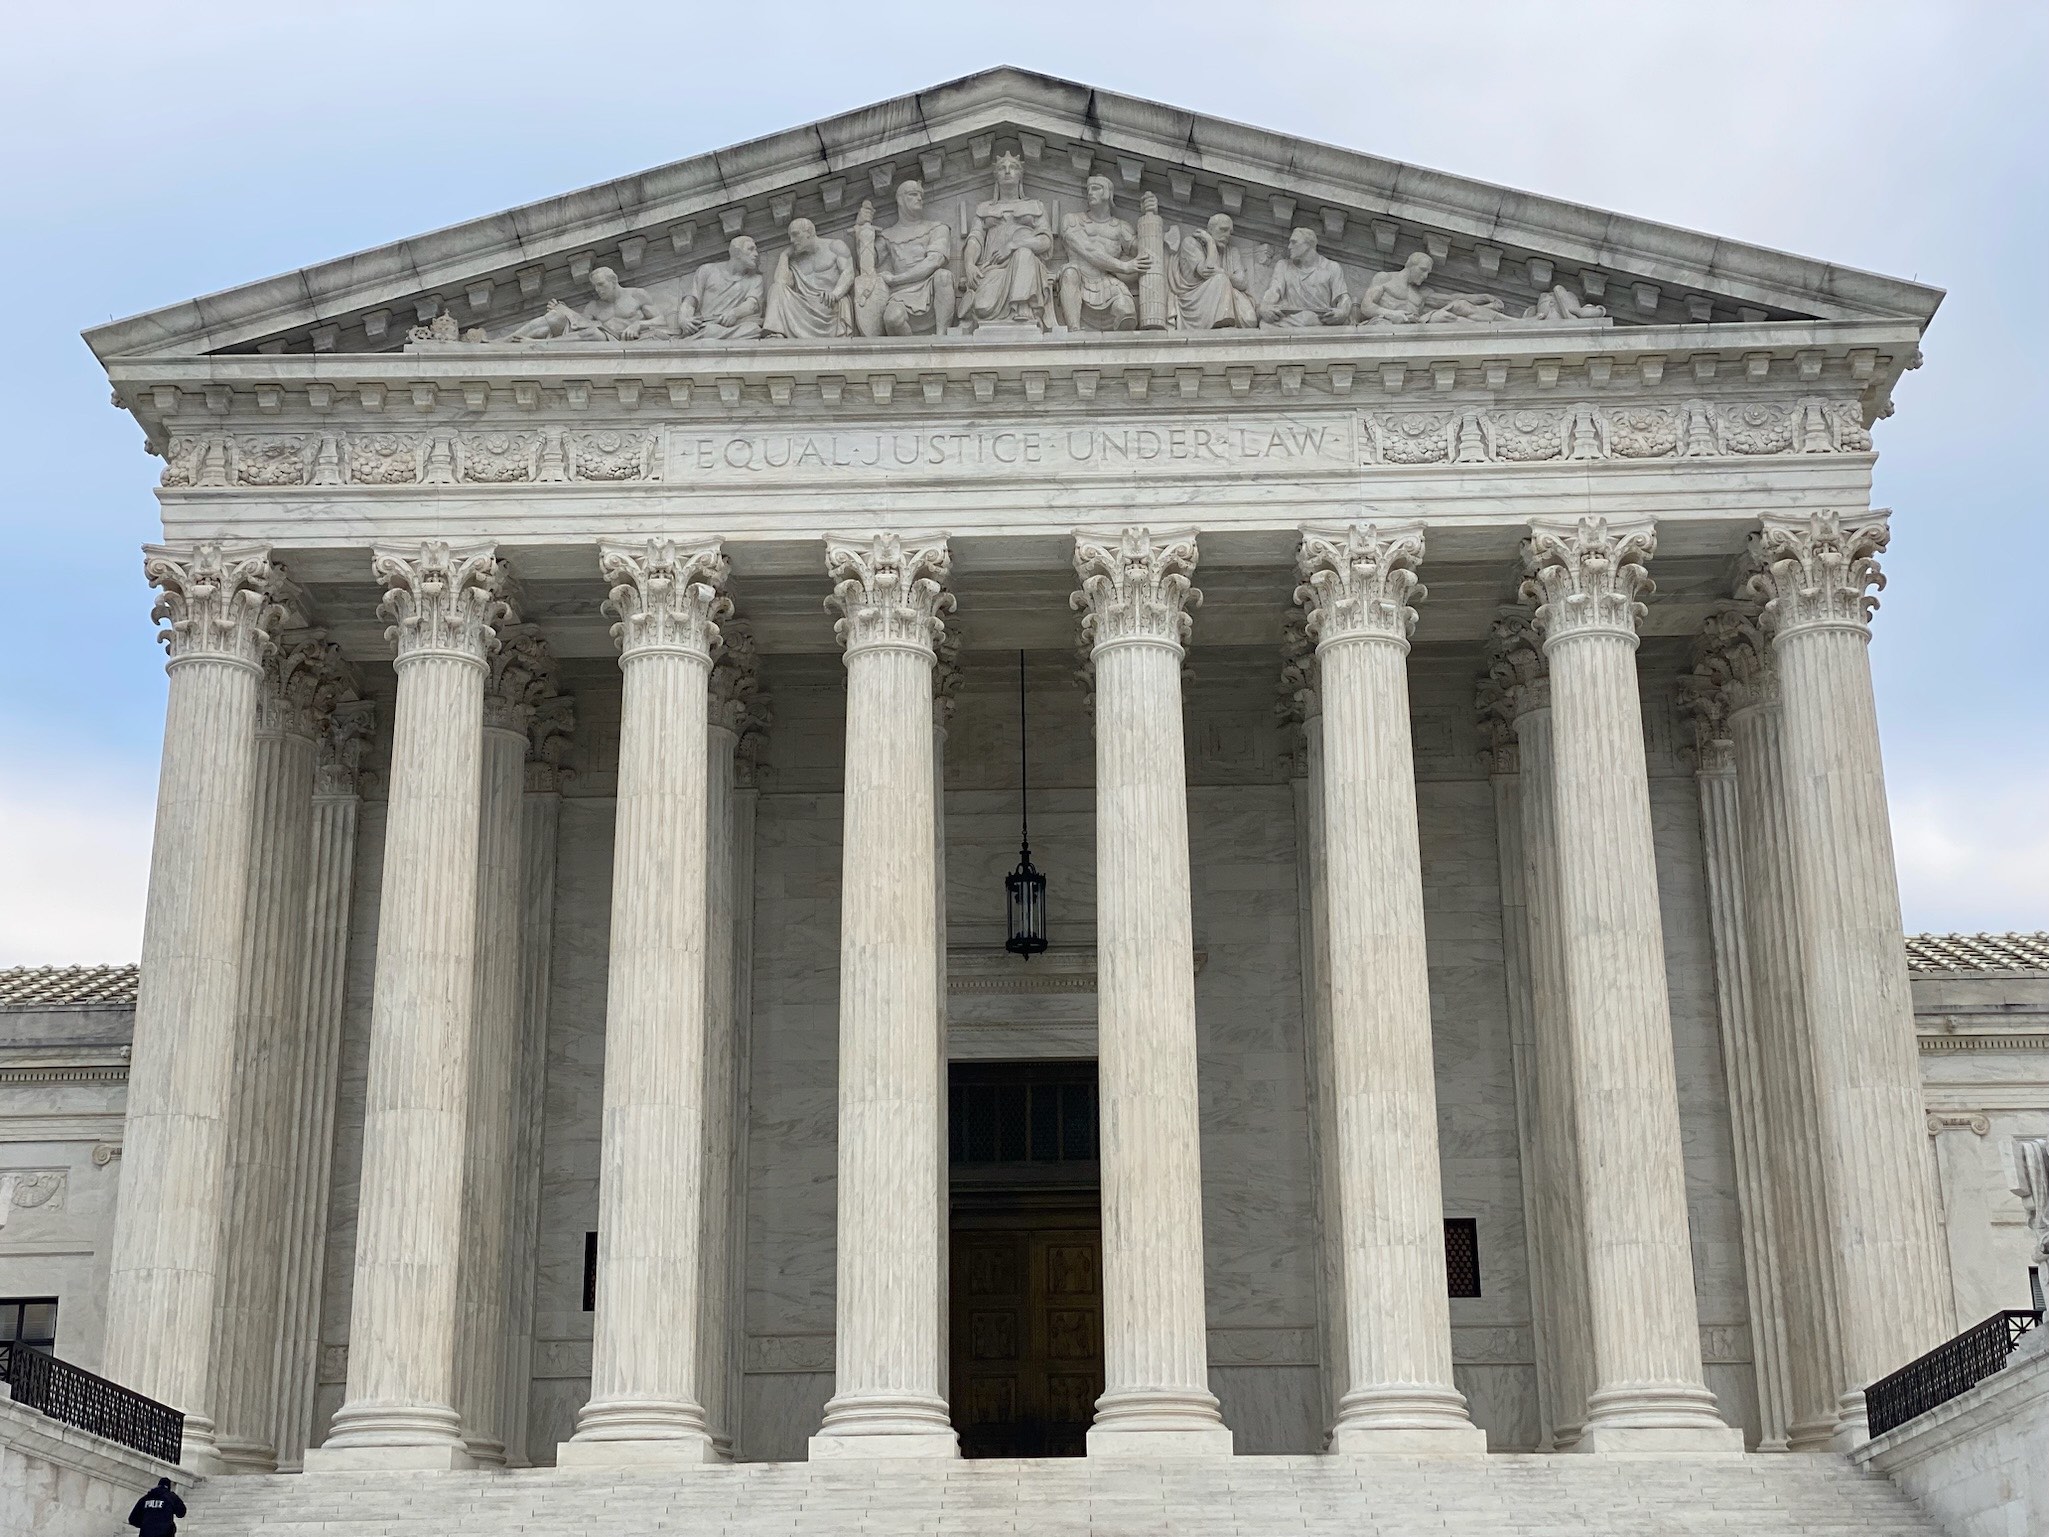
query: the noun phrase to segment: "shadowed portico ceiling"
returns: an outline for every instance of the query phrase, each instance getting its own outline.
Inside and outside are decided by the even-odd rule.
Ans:
[[[1925,325],[1942,296],[1932,288],[1378,158],[1010,68],[999,68],[812,124],[96,328],[86,338],[103,361],[250,354],[376,353],[403,349],[411,328],[443,316],[496,337],[557,301],[587,305],[590,273],[602,266],[671,303],[697,267],[722,258],[733,235],[754,237],[770,271],[793,218],[811,219],[825,237],[845,239],[865,198],[886,222],[897,183],[920,179],[931,216],[951,221],[991,191],[994,158],[1006,151],[1021,156],[1028,196],[1077,210],[1091,172],[1111,177],[1122,218],[1134,219],[1141,191],[1156,194],[1166,223],[1196,227],[1218,212],[1231,215],[1244,252],[1276,259],[1294,226],[1312,228],[1354,286],[1422,251],[1433,257],[1435,290],[1495,296],[1517,316],[1555,285],[1605,307],[1615,326],[1732,322],[1893,320]],[[736,351],[790,343],[696,344]]]

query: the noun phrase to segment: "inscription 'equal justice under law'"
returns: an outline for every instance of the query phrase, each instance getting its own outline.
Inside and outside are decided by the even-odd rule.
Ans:
[[[1270,424],[1108,428],[925,430],[911,432],[739,434],[685,436],[677,444],[682,468],[700,473],[735,472],[933,468],[956,469],[1061,466],[1085,469],[1181,462],[1208,465],[1350,457],[1350,434],[1343,425]]]

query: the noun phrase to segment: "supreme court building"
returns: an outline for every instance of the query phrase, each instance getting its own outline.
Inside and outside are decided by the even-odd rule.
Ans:
[[[170,661],[163,769],[106,1299],[104,1372],[188,1413],[187,1462],[230,1473],[1073,1455],[1826,1451],[1865,1439],[1863,1388],[1959,1325],[1935,1199],[1867,650],[1890,514],[1871,506],[1872,437],[1941,297],[1934,289],[1415,168],[1012,70],[1001,71],[93,330],[88,338],[164,470],[145,564]],[[1006,899],[1026,798],[1044,905],[1015,929]]]

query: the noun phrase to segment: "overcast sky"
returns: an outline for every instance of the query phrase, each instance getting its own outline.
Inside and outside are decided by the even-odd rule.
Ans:
[[[2049,216],[2049,4],[1849,0],[1581,3],[1028,3],[533,4],[522,0],[75,2],[13,8],[0,113],[0,339],[0,523],[7,565],[0,611],[0,965],[133,959],[138,952],[164,687],[137,547],[156,534],[156,471],[78,334],[81,328],[778,130],[1004,62],[1340,145],[1937,285],[1949,291],[1892,419],[1878,426],[1878,502],[1897,511],[1873,650],[1908,926],[1927,930],[2049,929],[2049,671],[2043,663]]]

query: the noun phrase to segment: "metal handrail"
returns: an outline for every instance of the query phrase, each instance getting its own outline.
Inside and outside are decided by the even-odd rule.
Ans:
[[[1868,1431],[1874,1438],[1932,1410],[2002,1370],[2021,1336],[2042,1321],[2042,1313],[2034,1310],[2002,1310],[1866,1388]]]
[[[40,1349],[16,1342],[0,1347],[0,1373],[11,1389],[14,1402],[48,1417],[108,1439],[165,1462],[177,1463],[181,1456],[185,1414],[112,1381],[67,1363]]]

